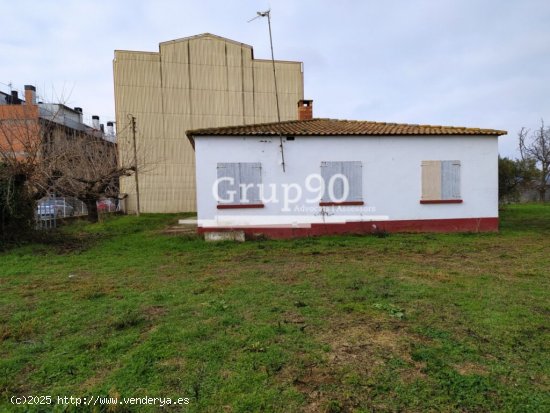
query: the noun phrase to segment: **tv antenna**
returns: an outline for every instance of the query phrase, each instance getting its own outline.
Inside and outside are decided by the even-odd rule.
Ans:
[[[273,45],[271,25],[270,9],[267,10],[262,12],[258,11],[256,16],[249,20],[248,19],[248,23],[260,18],[267,17],[268,23],[270,43],[271,53],[272,66],[273,70],[275,91],[276,102],[277,118],[279,124],[281,123],[280,110],[278,91],[277,84],[276,71]],[[285,171],[285,164],[284,153],[283,140],[280,128],[279,126],[279,136],[281,156],[281,164],[284,173]]]

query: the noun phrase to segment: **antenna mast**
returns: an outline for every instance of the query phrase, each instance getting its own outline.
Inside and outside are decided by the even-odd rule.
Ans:
[[[257,16],[249,20],[248,22],[255,20],[262,17],[267,17],[268,21],[269,34],[270,42],[272,66],[273,70],[276,102],[277,118],[279,124],[281,123],[280,110],[278,91],[276,73],[273,44],[271,27],[270,10],[269,8],[267,11],[261,12],[257,12]],[[285,171],[285,166],[284,151],[282,133],[279,127],[279,136],[281,156],[281,164],[284,173]]]

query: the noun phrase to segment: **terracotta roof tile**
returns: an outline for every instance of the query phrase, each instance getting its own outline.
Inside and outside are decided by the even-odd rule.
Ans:
[[[332,136],[355,135],[489,135],[496,136],[508,134],[502,130],[432,125],[404,124],[389,123],[366,121],[358,121],[327,119],[316,118],[309,120],[298,120],[281,122],[212,128],[191,130],[186,132],[188,137],[213,135],[220,136],[277,136],[281,134],[287,136]]]

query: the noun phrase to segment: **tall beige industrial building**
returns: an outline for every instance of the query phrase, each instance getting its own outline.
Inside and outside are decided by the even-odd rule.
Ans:
[[[210,34],[194,36],[160,43],[158,52],[149,52],[116,50],[114,61],[114,83],[118,146],[122,157],[126,159],[133,154],[133,132],[129,117],[134,116],[136,120],[136,143],[138,163],[143,165],[139,175],[140,212],[179,212],[196,210],[195,172],[194,152],[184,132],[191,129],[277,121],[276,101],[272,60],[254,59],[252,46]],[[281,120],[297,120],[297,102],[303,98],[303,66],[301,62],[275,61]],[[136,211],[136,190],[134,176],[121,179],[121,192],[127,194],[126,210],[131,213]]]

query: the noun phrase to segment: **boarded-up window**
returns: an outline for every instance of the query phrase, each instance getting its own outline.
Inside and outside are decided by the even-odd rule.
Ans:
[[[362,165],[361,161],[326,161],[321,163],[321,175],[324,181],[324,193],[322,198],[322,202],[353,202],[362,201]]]
[[[256,204],[261,202],[260,197],[261,171],[261,163],[217,163],[218,192],[218,203],[223,204]]]
[[[461,200],[460,181],[460,169],[461,163],[457,160],[446,160],[444,161],[423,161],[421,165],[422,169],[422,200],[430,201],[433,200]]]

